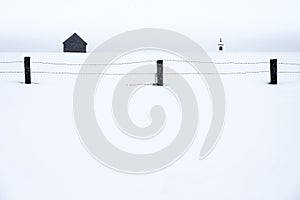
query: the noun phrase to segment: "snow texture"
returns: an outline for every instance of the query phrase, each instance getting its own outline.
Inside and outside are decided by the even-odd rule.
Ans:
[[[180,200],[184,199],[195,200],[203,199],[208,200],[252,200],[256,199],[283,200],[300,200],[300,155],[300,74],[279,74],[278,85],[269,85],[270,73],[238,75],[226,75],[222,76],[226,97],[226,119],[222,136],[213,152],[204,160],[198,160],[199,153],[209,126],[212,111],[208,92],[200,76],[186,76],[193,88],[199,105],[200,119],[198,135],[194,143],[184,156],[173,165],[159,172],[146,175],[127,175],[112,170],[98,163],[84,148],[77,133],[73,117],[73,92],[76,75],[32,74],[32,85],[24,85],[24,74],[19,74],[0,74],[0,122],[0,200],[7,200],[80,200],[84,199],[95,200],[103,199],[108,200],[126,199],[137,200],[161,200],[165,199]],[[99,85],[95,99],[95,110],[98,121],[107,119],[102,130],[114,130],[112,135],[106,135],[115,145],[130,152],[143,153],[157,150],[172,141],[180,122],[180,109],[172,94],[164,92],[162,88],[146,87],[132,98],[128,109],[134,123],[144,126],[150,123],[147,117],[152,104],[160,103],[165,107],[168,121],[162,134],[148,141],[138,141],[127,137],[118,130],[112,118],[110,94],[115,83],[121,77],[109,76]],[[278,58],[278,62],[300,62],[300,53],[225,53],[219,54],[209,53],[213,61],[268,61],[273,57]],[[82,63],[88,55],[77,54],[33,53],[24,54],[0,53],[0,60],[22,60],[24,56],[31,56],[32,61]],[[220,72],[269,70],[269,64],[259,64],[257,65],[216,65]],[[32,64],[32,71],[79,71],[79,66],[60,66]],[[23,63],[0,64],[0,71],[23,71]],[[128,60],[159,59],[166,55],[148,54],[123,58]],[[169,66],[178,71],[190,71],[189,64],[175,63]],[[278,65],[278,71],[300,71],[300,66]],[[111,72],[127,71],[127,68],[110,68]]]

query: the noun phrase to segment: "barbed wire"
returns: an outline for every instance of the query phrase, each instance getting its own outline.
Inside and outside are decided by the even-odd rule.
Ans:
[[[299,74],[300,72],[300,71],[281,71],[277,73],[284,74]]]
[[[68,63],[50,62],[34,61],[31,63],[36,64],[50,65],[67,66],[114,66],[127,65],[145,63],[156,63],[157,60],[141,60],[139,61],[124,62],[118,63]],[[221,62],[192,60],[193,61],[186,60],[166,59],[165,58],[164,62],[173,62],[184,63],[188,63],[193,64],[191,63],[206,64],[225,65],[254,65],[265,64],[269,64],[269,62],[265,61],[254,61],[256,62],[251,61],[243,62],[231,61],[227,61]],[[280,62],[277,64],[286,65],[300,66],[300,63],[292,62]]]
[[[30,62],[36,64],[47,65],[70,66],[116,66],[136,64],[145,63],[154,63],[158,60],[144,60],[127,62],[111,63],[75,63],[55,62],[35,61]],[[153,76],[157,73],[116,73],[94,72],[81,72],[59,71],[32,71],[31,74],[39,74],[62,75],[92,75],[115,76],[140,75],[151,75]],[[193,60],[171,59],[166,59],[163,61],[167,62],[190,63],[210,64],[223,65],[252,65],[269,64],[269,62],[263,61],[245,62],[229,61],[219,62],[207,61]],[[251,74],[270,73],[266,70],[261,70],[259,71],[245,71],[223,72],[181,72],[169,73],[167,72],[163,75],[190,75],[242,75]],[[292,62],[279,62],[278,65],[283,65],[300,66],[300,63]],[[21,71],[13,71],[0,71],[0,74],[21,74],[25,72]],[[10,61],[0,61],[0,64],[8,64],[23,63],[23,61],[14,60]],[[300,71],[279,71],[278,74],[299,74]]]
[[[8,64],[13,63],[11,64],[16,63],[23,63],[23,61],[18,61],[14,60],[16,61],[0,61],[1,64]]]
[[[147,63],[156,62],[156,60],[143,60],[139,61],[124,62],[116,63],[75,63],[53,62],[34,61],[31,63],[36,64],[51,65],[68,66],[111,66],[128,65],[134,64]]]
[[[277,64],[284,65],[289,65],[296,66],[300,66],[300,63],[288,62],[280,62]]]
[[[145,63],[154,63],[158,60],[150,59],[152,60],[145,60],[126,62],[122,62],[102,63],[76,63],[56,62],[37,61],[33,61],[30,63],[35,64],[47,65],[68,66],[116,66],[127,65]],[[207,64],[226,65],[252,65],[265,64],[269,64],[269,62],[265,61],[245,61],[247,62],[241,61],[226,61],[220,62],[208,61],[192,60],[172,59],[165,59],[162,61],[168,62],[189,63]],[[15,60],[11,61],[0,61],[0,64],[14,64],[23,63],[23,61]],[[283,65],[300,66],[300,63],[294,62],[278,62],[278,64]]]
[[[222,65],[233,64],[250,65],[264,64],[268,64],[270,62],[263,61],[249,62],[251,61],[245,62],[230,61],[220,62],[207,61],[203,61],[191,60],[193,61],[185,60],[170,59],[166,59],[163,61],[170,62],[174,62],[187,63],[191,63],[208,64],[215,64]]]
[[[125,86],[152,86],[156,84],[154,83],[133,83],[129,84],[125,84]]]
[[[78,72],[58,71],[33,71],[30,73],[35,74],[40,74],[61,75],[97,75],[110,76],[114,76],[141,75],[151,75],[153,76],[157,74],[155,73],[115,73],[95,72]],[[180,72],[169,73],[167,72],[163,74],[167,76],[169,75],[172,76],[181,75],[185,76],[186,75],[242,75],[253,74],[270,73],[270,72],[266,70],[262,70],[260,71],[245,71],[225,72]],[[21,71],[0,71],[0,74],[22,74],[25,72]],[[300,71],[280,71],[276,73],[287,74],[300,74]]]
[[[25,72],[21,71],[0,71],[0,74],[22,74]]]
[[[114,66],[127,65],[145,63],[156,63],[157,60],[143,60],[139,61],[126,62],[116,63],[72,63],[68,63],[48,62],[34,61],[31,63],[36,64],[50,65],[67,66]],[[191,63],[206,64],[211,64],[224,65],[233,64],[248,65],[267,64],[270,62],[261,61],[255,62],[239,62],[231,61],[223,62],[203,61],[198,61],[194,60],[194,61],[185,60],[167,59],[162,60],[165,62],[173,62],[184,63],[188,63],[193,64]]]

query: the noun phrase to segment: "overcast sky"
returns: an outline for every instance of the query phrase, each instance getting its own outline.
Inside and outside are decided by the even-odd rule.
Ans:
[[[58,52],[62,50],[62,42],[75,32],[88,42],[88,51],[92,50],[105,40],[117,34],[134,29],[143,28],[164,28],[179,32],[198,42],[206,51],[215,51],[219,36],[224,39],[226,51],[300,51],[300,0],[188,0],[144,0],[111,0],[107,1],[93,0],[1,0],[0,11],[0,51],[14,51],[18,52],[24,51]]]

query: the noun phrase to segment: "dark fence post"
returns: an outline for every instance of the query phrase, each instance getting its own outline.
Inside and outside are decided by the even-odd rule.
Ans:
[[[270,72],[271,80],[270,84],[277,84],[277,59],[271,59],[270,62]]]
[[[24,61],[25,77],[25,84],[31,84],[31,78],[30,63],[30,57],[24,57]]]
[[[161,86],[163,86],[163,60],[157,60],[157,81],[156,85]]]

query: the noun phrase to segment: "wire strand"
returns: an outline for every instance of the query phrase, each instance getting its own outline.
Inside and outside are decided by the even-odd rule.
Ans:
[[[23,63],[23,61],[0,61],[0,64],[12,64],[19,63]]]
[[[95,72],[78,72],[58,71],[33,71],[30,73],[35,74],[41,74],[62,75],[95,75],[114,76],[118,76],[137,75],[156,75],[156,73],[115,73]],[[173,76],[180,75],[241,75],[252,74],[269,73],[269,71],[265,70],[261,70],[263,71],[244,71],[224,72],[180,72],[169,73],[167,72],[163,74],[165,75],[169,75]],[[0,71],[0,74],[22,74],[25,72],[21,71]],[[299,74],[300,72],[300,71],[280,71],[276,73],[287,74]]]
[[[113,63],[115,62],[109,63],[76,63],[56,62],[35,61],[30,62],[33,64],[49,65],[66,66],[116,66],[127,65],[145,63],[154,63],[158,60],[151,59],[153,60],[145,60],[126,62],[119,62]],[[168,62],[189,63],[207,64],[226,65],[252,65],[265,64],[269,64],[269,62],[265,61],[251,61],[243,62],[232,61],[216,62],[210,61],[192,60],[172,59],[165,59],[162,61]],[[23,61],[15,60],[11,61],[0,61],[0,64],[10,64],[23,63]],[[300,66],[300,63],[294,62],[280,62],[277,64],[283,65]]]

